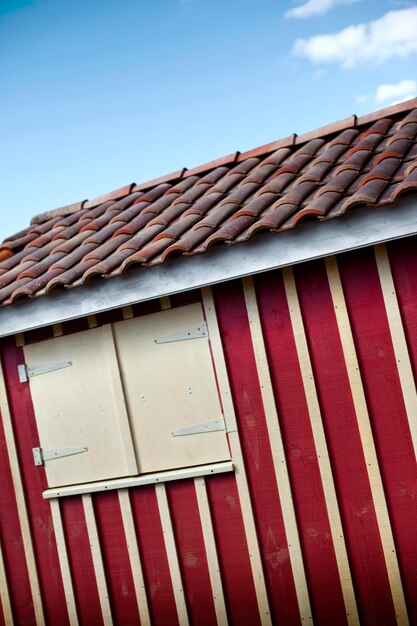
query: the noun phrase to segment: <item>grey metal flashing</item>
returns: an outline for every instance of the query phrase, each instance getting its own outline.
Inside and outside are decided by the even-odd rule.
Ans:
[[[6,336],[126,306],[271,270],[392,240],[417,234],[417,198],[408,196],[401,199],[393,205],[377,208],[354,210],[342,217],[322,223],[314,221],[299,225],[292,230],[274,235],[270,233],[261,234],[243,244],[232,246],[217,246],[202,254],[191,257],[174,258],[159,266],[131,270],[124,275],[107,280],[94,281],[70,290],[61,290],[30,300],[19,300],[14,304],[0,309],[0,337]]]

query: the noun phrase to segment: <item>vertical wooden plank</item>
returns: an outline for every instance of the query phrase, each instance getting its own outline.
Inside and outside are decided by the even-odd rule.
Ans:
[[[90,544],[82,500],[81,496],[71,496],[60,499],[60,512],[66,543],[79,622],[83,625],[103,626],[100,599],[98,593]]]
[[[14,623],[10,600],[9,591],[4,563],[1,542],[0,543],[0,595],[1,605],[5,626],[13,626]]]
[[[24,493],[13,429],[7,394],[1,362],[0,364],[0,407],[2,416],[7,449],[18,511],[27,566],[31,591],[37,626],[45,626],[45,621],[35,558],[31,534]]]
[[[416,459],[389,324],[374,250],[370,248],[345,255],[338,259],[338,264],[364,388],[391,523],[410,622],[417,623],[417,597],[415,593],[417,581],[415,565],[417,561],[417,543],[415,539],[415,525],[417,517],[417,501],[414,496],[417,477]],[[404,262],[398,268],[398,256],[394,253],[390,258],[404,328],[407,338],[407,348],[412,360],[417,337],[410,327],[410,320],[416,320],[417,308],[412,261],[415,256],[415,248],[407,251],[407,243],[402,241],[394,244]]]
[[[133,308],[131,305],[130,305],[123,307],[122,310],[123,319],[129,319],[134,317]]]
[[[161,309],[164,310],[171,308],[171,301],[169,296],[163,296],[165,297],[161,297],[160,300]]]
[[[260,321],[259,314],[253,282],[251,278],[243,278],[244,291],[255,357],[267,425],[279,495],[282,507],[283,521],[288,542],[288,546],[301,618],[303,620],[312,620],[312,615],[306,578],[291,489],[282,437],[274,397]]]
[[[115,489],[95,494],[93,502],[95,518],[100,545],[101,553],[110,603],[113,622],[118,625],[140,626],[140,618],[129,554],[118,493]]]
[[[70,626],[78,626],[78,619],[70,568],[69,563],[67,550],[63,528],[59,503],[58,499],[51,499],[50,501],[52,517],[57,548],[66,602],[67,603],[69,622]]]
[[[223,586],[228,618],[232,626],[238,626],[246,623],[252,626],[260,626],[261,622],[247,541],[247,537],[239,495],[236,477],[232,474],[228,473],[206,478],[206,485]]]
[[[283,520],[281,504],[275,477],[275,472],[252,344],[246,305],[241,280],[217,286],[214,291],[216,318],[219,327],[230,389],[239,430],[239,442],[242,449],[252,512],[272,622],[294,626],[301,626],[301,620]],[[258,623],[259,609],[255,607],[258,615],[254,617],[252,604],[255,593],[253,579],[247,571],[247,567],[250,563],[250,556],[243,553],[247,544],[241,511],[239,516],[231,516],[235,512],[232,507],[238,499],[235,476],[233,483],[224,477],[221,481],[211,479],[206,482],[219,557],[229,619],[238,624],[245,619],[253,624]],[[239,585],[244,591],[235,599],[233,577],[239,579]],[[235,535],[231,537],[227,527],[229,518],[233,519],[233,523],[236,527]],[[239,545],[237,532],[243,527],[244,546]],[[235,567],[230,576],[228,563],[234,563]],[[234,550],[239,552],[239,559],[235,555]]]
[[[353,626],[359,624],[359,618],[342,525],[327,445],[309,352],[293,273],[291,268],[285,268],[283,272],[284,284],[297,352],[316,450],[333,542],[345,605],[348,624]]]
[[[348,626],[348,622],[329,519],[317,452],[294,334],[284,283],[281,270],[254,277],[257,301],[265,346],[286,458],[299,534],[314,623],[318,626],[333,624]],[[267,481],[276,481],[274,472]],[[291,619],[283,622],[294,623]]]
[[[165,485],[161,483],[155,486],[164,539],[171,577],[178,617],[180,626],[189,626],[188,616],[180,570],[172,526]]]
[[[202,292],[204,311],[209,330],[210,345],[214,361],[218,385],[222,403],[224,417],[228,432],[237,430],[236,418],[231,393],[222,346],[221,338],[217,321],[213,296],[211,288],[203,288]]]
[[[15,339],[16,347],[20,347],[25,345],[25,337],[24,333],[18,333],[15,335]]]
[[[154,485],[146,485],[141,487],[130,490],[130,498],[135,527],[141,558],[146,589],[148,593],[148,600],[152,626],[179,626],[174,596],[165,546],[163,532]]]
[[[52,327],[53,331],[53,336],[56,337],[62,336],[64,334],[63,329],[63,327],[61,323],[56,323],[55,325],[54,323]]]
[[[330,256],[326,261],[326,269],[346,365],[364,455],[378,524],[397,621],[398,626],[408,625],[408,617],[390,521],[373,436],[354,343],[336,258]]]
[[[396,626],[397,622],[373,499],[348,373],[324,260],[320,260],[293,268],[314,374],[332,467],[348,550],[349,558],[361,622],[367,626]]]
[[[374,247],[375,256],[379,275],[392,342],[397,363],[398,372],[406,410],[415,455],[417,460],[417,393],[408,349],[403,326],[389,259],[385,245],[382,244]]]
[[[93,328],[97,327],[98,323],[97,320],[96,315],[91,315],[87,317],[88,328],[92,329]]]
[[[118,494],[125,533],[134,583],[140,618],[141,626],[150,626],[151,622],[143,574],[141,561],[134,524],[128,489],[119,489]]]
[[[36,620],[33,608],[31,593],[21,530],[10,465],[7,453],[7,448],[3,425],[3,418],[0,413],[0,469],[1,482],[0,495],[0,534],[2,545],[4,566],[7,576],[7,582],[14,620],[18,623],[35,626]]]
[[[196,493],[207,558],[210,578],[217,621],[218,626],[227,626],[228,622],[218,559],[208,499],[205,480],[203,476],[194,479]]]
[[[232,458],[234,462],[236,480],[249,552],[252,571],[261,622],[263,626],[271,624],[270,610],[255,523],[250,497],[242,450],[238,434],[231,392],[228,379],[217,321],[213,296],[211,288],[203,288],[202,294],[205,313],[208,325],[211,345],[215,364],[218,383],[227,428]]]
[[[94,569],[102,614],[103,622],[104,626],[112,626],[113,623],[106,580],[99,540],[91,495],[85,493],[82,497],[84,512],[88,533]]]
[[[166,490],[171,520],[185,598],[189,623],[194,626],[217,626],[215,607],[213,599],[207,555],[204,543],[203,531],[199,514],[197,497],[193,478],[181,480],[166,483]]]

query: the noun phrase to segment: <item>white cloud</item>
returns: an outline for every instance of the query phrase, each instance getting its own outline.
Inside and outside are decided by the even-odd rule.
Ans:
[[[339,64],[345,68],[351,68],[362,62],[381,63],[392,57],[405,57],[417,52],[417,6],[401,10],[388,12],[379,19],[366,23],[350,26],[336,33],[314,36],[307,39],[297,39],[291,52],[296,56],[305,57],[315,64]]]
[[[363,0],[308,0],[305,3],[290,10],[285,13],[285,17],[306,18],[316,15],[323,15],[335,6],[342,4],[346,5]]]
[[[417,92],[417,81],[410,79],[401,81],[395,84],[380,84],[376,90],[375,97],[376,102],[381,103],[393,100],[397,102],[407,100],[416,96]]]

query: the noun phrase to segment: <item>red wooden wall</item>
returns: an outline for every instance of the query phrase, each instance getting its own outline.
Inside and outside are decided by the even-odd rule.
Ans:
[[[50,502],[41,497],[47,486],[43,469],[33,465],[32,448],[39,445],[29,386],[18,381],[17,365],[25,360],[15,337],[1,340],[1,357],[9,407],[1,407],[11,417],[16,453],[11,448],[7,425],[0,422],[0,538],[1,542],[0,583],[1,592],[0,624],[97,625],[103,624],[172,626],[176,624],[254,626],[258,624],[336,626],[347,624],[374,626],[417,623],[417,475],[416,466],[417,396],[414,383],[417,365],[417,241],[413,238],[378,248],[349,253],[332,260],[322,260],[213,287],[213,296],[238,428],[241,459],[236,459],[237,473],[205,477],[200,488],[193,479],[167,483],[165,493],[171,526],[162,523],[160,499],[154,486],[131,488],[129,500],[145,587],[148,610],[140,610],[131,563],[131,545],[125,531],[118,491],[102,492],[91,495],[101,561],[98,565],[81,495],[62,498],[58,503],[75,610],[68,597],[68,579],[62,571]],[[170,298],[172,307],[203,298],[200,291]],[[52,336],[52,328],[25,334],[26,343]],[[136,316],[160,309],[159,301],[133,307]],[[64,334],[87,328],[87,319],[62,325]],[[208,498],[209,523],[203,524],[204,508],[199,497],[201,487]],[[121,311],[96,317],[99,324],[121,319]],[[166,532],[173,534],[175,570],[166,539]],[[102,566],[104,590],[96,571]],[[213,546],[219,570],[213,571]],[[247,485],[249,499],[243,496],[242,485]],[[16,494],[20,478],[22,492]]]

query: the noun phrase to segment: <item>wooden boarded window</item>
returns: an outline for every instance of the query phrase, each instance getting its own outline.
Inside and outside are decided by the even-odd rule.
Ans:
[[[29,345],[24,347],[26,366],[30,372],[38,372],[40,366],[47,370],[51,366],[69,361],[72,365],[29,377],[41,447],[45,452],[57,450],[57,458],[44,463],[49,487],[76,484],[136,474],[137,469],[112,333],[111,325],[102,327]],[[65,448],[88,448],[86,452],[67,456],[59,456]]]
[[[120,322],[113,326],[125,394],[140,472],[150,472],[197,465],[230,459],[230,455],[209,345],[208,331],[203,317],[201,304],[190,305]]]
[[[192,304],[33,344],[24,347],[25,359],[37,423],[42,453],[50,456],[45,462],[48,487],[60,487],[188,467],[229,460],[230,455],[211,354],[207,329],[200,304]],[[84,451],[73,454],[78,448]]]

